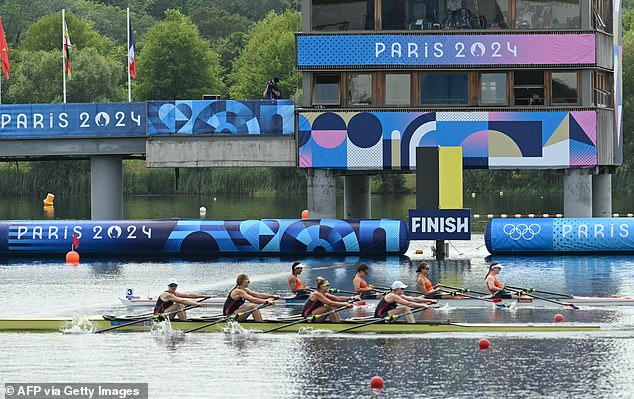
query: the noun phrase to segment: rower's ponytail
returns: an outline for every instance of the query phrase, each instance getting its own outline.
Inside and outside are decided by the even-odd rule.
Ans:
[[[495,266],[500,264],[499,262],[495,261],[489,265],[489,268],[487,274],[486,274],[484,279],[486,280],[486,279],[489,275],[491,271]]]

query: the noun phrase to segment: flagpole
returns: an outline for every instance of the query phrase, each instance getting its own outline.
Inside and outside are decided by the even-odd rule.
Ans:
[[[127,55],[126,60],[127,68],[128,90],[128,101],[131,102],[131,80],[129,56],[130,46],[130,10],[131,9],[127,8]]]
[[[66,70],[65,72],[66,66],[66,60],[64,47],[65,43],[65,32],[64,28],[65,22],[65,9],[62,9],[62,54],[63,54],[62,58],[63,86],[63,102],[65,105],[66,101]]]

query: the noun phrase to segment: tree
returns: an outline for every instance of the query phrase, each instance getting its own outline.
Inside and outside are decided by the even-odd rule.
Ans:
[[[50,51],[59,50],[61,53],[62,39],[62,27],[61,12],[57,12],[43,17],[38,20],[26,30],[24,41],[20,45],[21,49],[33,51]],[[66,21],[68,28],[71,42],[75,50],[79,50],[83,48],[92,47],[96,49],[100,54],[104,55],[114,51],[115,46],[113,41],[100,35],[93,30],[90,22],[76,17],[69,11],[66,15]]]
[[[15,52],[15,69],[12,68],[12,73],[4,100],[8,102],[25,104],[34,103],[59,103],[63,102],[62,66],[61,51],[22,51]],[[87,48],[75,53],[72,78],[67,81],[67,102],[93,102],[120,101],[124,99],[123,91],[119,85],[125,70],[125,64],[115,62],[100,54],[93,48]]]
[[[203,6],[222,8],[232,14],[237,14],[245,17],[253,21],[258,21],[264,18],[269,12],[273,11],[277,13],[281,13],[292,7],[290,0],[233,0],[229,1],[225,0],[187,0],[184,9],[190,10],[196,7]]]
[[[293,11],[288,11],[281,15],[272,12],[263,20],[255,24],[247,36],[247,44],[239,57],[234,63],[230,78],[233,84],[230,90],[231,97],[238,99],[257,99],[261,98],[266,82],[274,77],[279,77],[283,98],[289,98],[300,86],[300,74],[294,71],[295,63],[295,55],[294,32],[301,30],[301,14]]]
[[[200,31],[202,36],[211,42],[219,38],[224,37],[236,32],[247,32],[253,23],[247,18],[236,14],[232,14],[223,9],[216,7],[196,7],[190,10],[189,15]]]
[[[221,70],[218,54],[211,49],[209,42],[202,39],[198,30],[189,18],[174,10],[168,10],[164,21],[158,23],[146,33],[143,43],[143,48],[138,57],[138,64],[137,68],[140,72],[135,91],[135,97],[140,100],[157,99],[196,99],[207,93],[216,94],[224,94],[226,89],[221,79]]]

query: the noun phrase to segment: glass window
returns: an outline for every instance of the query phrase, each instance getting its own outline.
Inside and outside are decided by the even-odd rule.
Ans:
[[[487,11],[487,6],[483,3],[488,2],[495,5],[495,0],[442,0],[440,2],[443,7],[442,16],[439,22],[442,29],[480,29],[484,28],[483,22],[486,18],[480,14]]]
[[[578,104],[578,74],[575,72],[552,72],[552,104]]]
[[[480,105],[508,105],[507,96],[507,80],[506,73],[481,73],[481,92]]]
[[[313,92],[313,104],[323,104],[338,105],[340,104],[339,75],[315,75],[315,82]]]
[[[420,81],[421,105],[466,105],[468,102],[468,81],[467,74],[457,73],[449,73],[445,74],[439,73],[422,73]]]
[[[348,105],[372,105],[372,74],[350,74],[348,81]]]
[[[523,71],[514,71],[514,84],[513,88],[514,92],[514,105],[544,105],[544,72],[541,70],[525,70]]]
[[[312,0],[312,30],[317,31],[367,30],[374,30],[374,0]]]
[[[549,0],[516,0],[516,12],[515,29],[580,29],[580,4],[579,0],[561,0],[557,1]]]
[[[386,74],[385,81],[386,81],[385,88],[386,93],[385,104],[388,105],[410,106],[410,74]]]
[[[464,21],[465,9],[469,12],[465,13],[470,16],[471,27],[475,29],[508,29],[509,0],[463,0],[459,2],[460,6],[458,11],[453,11],[454,5],[458,0],[445,0],[447,4],[447,8],[451,10],[453,14]],[[459,22],[457,26],[464,25],[464,22]]]
[[[439,0],[383,0],[381,6],[382,30],[411,30],[432,29],[433,25],[438,22],[438,6]]]
[[[610,108],[613,107],[613,83],[612,74],[608,73],[604,71],[595,71],[593,75],[593,98],[594,104],[598,107],[606,107]]]

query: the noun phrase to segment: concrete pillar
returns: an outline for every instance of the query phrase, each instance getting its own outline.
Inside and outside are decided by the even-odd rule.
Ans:
[[[309,218],[336,218],[336,182],[335,177],[331,170],[307,169],[307,209],[309,213]]]
[[[367,219],[371,218],[371,196],[370,175],[348,175],[344,177],[344,218],[354,218]]]
[[[592,177],[587,169],[567,169],[564,176],[564,217],[592,217]]]
[[[91,219],[96,220],[117,220],[122,219],[123,215],[122,196],[123,198],[122,177],[122,157],[119,155],[100,155],[91,157]]]
[[[601,172],[592,176],[592,217],[612,217],[612,197],[611,178],[613,176],[609,173]]]

